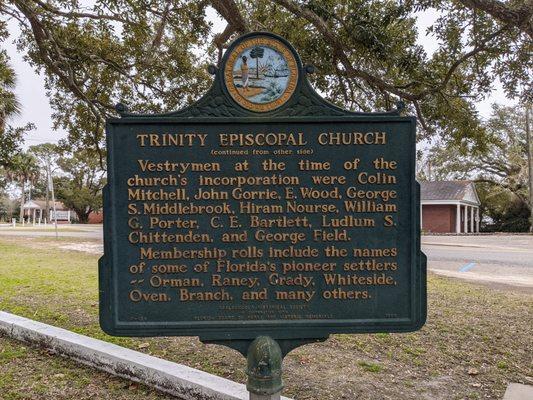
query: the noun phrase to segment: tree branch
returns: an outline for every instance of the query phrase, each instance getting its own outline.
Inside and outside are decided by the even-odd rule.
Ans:
[[[214,39],[213,41],[216,46],[218,50],[217,62],[220,63],[222,59],[223,50],[227,41],[229,40],[235,31],[234,27],[230,24],[228,23],[222,33],[215,35]]]
[[[291,0],[272,0],[276,3],[287,9],[291,13],[308,21],[321,33],[324,38],[332,47],[334,54],[345,68],[345,72],[347,76],[356,77],[365,80],[368,84],[389,92],[407,100],[411,101],[419,99],[417,95],[400,89],[384,80],[361,69],[353,66],[344,50],[345,47],[343,43],[330,29],[322,18],[309,9],[302,6]]]
[[[148,57],[150,60],[153,56],[153,53],[158,50],[162,42],[163,35],[167,24],[171,1],[167,0],[160,22],[148,53]]]
[[[466,7],[471,9],[483,11],[505,24],[511,25],[528,34],[533,39],[533,1],[529,0],[522,7],[513,8],[502,2],[497,0],[457,0]]]
[[[77,19],[78,18],[86,18],[98,20],[109,20],[124,23],[130,23],[130,21],[126,19],[119,17],[115,15],[95,14],[90,13],[68,12],[60,10],[54,7],[49,4],[39,0],[29,0],[38,5],[46,11],[62,17]]]
[[[508,24],[484,39],[470,51],[466,53],[456,60],[449,69],[443,80],[439,85],[417,92],[412,92],[405,89],[415,86],[414,82],[403,85],[391,84],[381,77],[372,74],[364,70],[353,65],[345,51],[346,46],[334,33],[328,26],[323,19],[311,10],[291,0],[274,0],[272,1],[280,5],[296,16],[306,19],[309,22],[321,33],[324,38],[333,48],[334,57],[338,58],[345,69],[345,73],[347,77],[355,77],[363,80],[369,85],[381,90],[397,96],[405,100],[413,102],[421,100],[431,94],[441,91],[446,87],[456,71],[464,62],[482,52],[490,49],[487,44],[501,34],[510,29],[511,25]],[[485,1],[489,2],[494,0],[463,0],[467,1],[480,2]]]
[[[485,38],[480,42],[470,51],[464,54],[460,57],[451,65],[446,74],[442,82],[436,87],[419,93],[420,98],[424,97],[428,94],[443,90],[447,85],[455,72],[459,67],[462,64],[470,58],[475,56],[479,53],[483,51],[488,50],[487,44],[494,39],[500,35],[504,32],[510,29],[510,25],[506,25],[490,35]]]
[[[212,0],[211,3],[214,9],[227,21],[227,25],[222,33],[215,35],[213,42],[216,46],[218,50],[218,63],[220,63],[225,45],[234,33],[238,33],[243,34],[249,31],[249,27],[239,10],[237,4],[232,0]]]
[[[420,123],[423,129],[429,134],[433,131],[431,129],[429,126],[426,121],[421,109],[420,106],[419,102],[417,100],[413,101],[413,103]]]
[[[86,104],[89,110],[95,117],[106,116],[106,110],[114,110],[113,105],[100,103],[102,108],[97,107],[97,102],[93,99],[89,98],[80,87],[75,78],[73,70],[63,54],[61,49],[53,36],[45,27],[34,10],[28,6],[27,1],[23,0],[14,0],[13,2],[18,9],[26,18],[29,22],[38,51],[42,61],[51,71],[68,89],[77,98]]]
[[[249,28],[238,7],[234,0],[212,0],[211,3],[213,7],[232,27],[236,32],[243,34],[249,31]]]

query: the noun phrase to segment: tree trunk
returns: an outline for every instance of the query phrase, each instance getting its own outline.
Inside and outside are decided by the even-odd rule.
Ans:
[[[0,112],[0,134],[2,134],[2,136],[5,132],[6,123],[5,112],[6,111],[2,110]]]
[[[528,156],[528,160],[529,186],[529,197],[530,219],[530,224],[529,231],[533,233],[533,139],[531,135],[529,116],[530,109],[531,105],[529,102],[526,102],[526,139]]]
[[[92,210],[86,211],[87,210],[74,209],[75,212],[78,218],[78,223],[83,224],[84,224],[88,223],[89,215],[90,214]]]

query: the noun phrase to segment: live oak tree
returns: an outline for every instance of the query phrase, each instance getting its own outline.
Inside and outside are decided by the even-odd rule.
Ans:
[[[57,198],[63,202],[65,206],[75,211],[80,223],[88,223],[89,214],[93,211],[99,211],[102,207],[102,190],[106,182],[105,176],[105,172],[101,167],[98,158],[94,153],[94,149],[79,149],[73,152],[65,152],[58,158],[57,163],[62,172],[61,176],[54,180],[57,190]]]
[[[490,216],[502,230],[517,230],[526,231],[529,225],[528,218],[530,214],[527,145],[525,108],[521,106],[510,107],[494,105],[490,118],[484,124],[484,134],[482,142],[475,142],[467,138],[454,142],[438,143],[430,150],[429,155],[434,175],[438,179],[470,179],[476,181],[481,197],[485,214]]]
[[[157,112],[183,105],[197,98],[208,88],[208,75],[204,67],[199,67],[202,56],[193,53],[201,48],[210,29],[204,15],[205,5],[185,2],[133,1],[96,1],[92,11],[88,12],[77,2],[20,0],[0,3],[0,12],[5,17],[14,18],[20,22],[22,34],[18,39],[19,48],[27,54],[27,61],[45,76],[46,85],[54,113],[55,127],[62,127],[68,132],[71,144],[76,147],[90,147],[96,150],[99,159],[104,165],[104,154],[103,131],[105,118],[114,114],[114,105],[121,100],[129,105],[134,111]]]
[[[532,0],[501,1],[497,0],[409,0],[405,1],[327,0],[182,1],[178,0],[94,0],[88,8],[87,2],[52,0],[5,0],[0,5],[0,15],[18,20],[22,31],[17,43],[29,62],[44,74],[54,113],[55,125],[67,129],[72,145],[95,148],[103,167],[103,131],[105,118],[114,114],[114,105],[121,100],[134,111],[153,112],[173,110],[197,99],[208,87],[211,79],[205,72],[206,64],[220,62],[221,54],[233,37],[251,30],[267,30],[283,35],[294,44],[306,63],[316,64],[317,71],[311,78],[315,87],[333,102],[354,110],[375,111],[393,108],[398,99],[405,102],[409,112],[419,116],[421,137],[436,136],[444,139],[466,137],[482,140],[483,130],[474,108],[475,102],[489,95],[494,81],[499,77],[509,97],[525,97],[531,92]],[[438,18],[429,30],[438,47],[434,54],[428,55],[417,42],[416,20],[419,12],[437,12]],[[213,7],[226,23],[225,29],[216,36],[206,14],[208,7]]]
[[[33,146],[26,152],[21,152],[12,157],[12,162],[2,170],[2,174],[8,182],[17,183],[22,193],[20,201],[21,209],[20,217],[22,220],[22,206],[27,201],[26,194],[29,184],[35,187],[34,194],[45,197],[48,203],[47,164],[51,163],[51,170],[54,174],[54,184],[56,199],[61,201],[69,208],[75,211],[79,221],[83,223],[87,223],[89,214],[93,211],[101,209],[102,205],[102,189],[106,182],[105,175],[105,170],[101,167],[98,156],[93,149],[77,149],[73,151],[67,149],[66,143],[55,145],[51,143],[46,143],[39,145]]]

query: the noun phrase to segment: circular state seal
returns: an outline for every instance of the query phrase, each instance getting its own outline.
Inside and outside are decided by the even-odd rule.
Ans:
[[[227,90],[235,101],[244,108],[255,112],[267,112],[278,108],[288,101],[295,90],[298,80],[298,65],[294,54],[285,44],[274,38],[267,36],[256,36],[245,39],[235,47],[229,55],[224,70],[224,77]]]

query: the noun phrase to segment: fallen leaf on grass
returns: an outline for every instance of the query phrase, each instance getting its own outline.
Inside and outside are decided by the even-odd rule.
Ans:
[[[143,342],[145,343],[142,343],[137,346],[139,350],[140,349],[148,348],[151,345],[147,342]]]
[[[479,373],[479,371],[475,368],[470,368],[467,370],[467,374],[473,376],[478,375]]]

